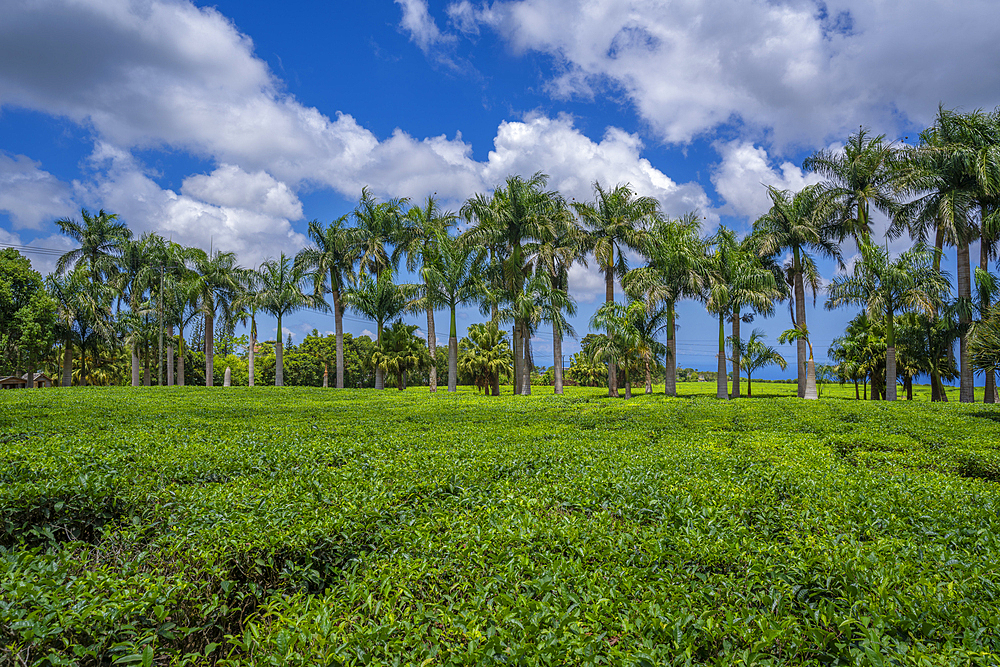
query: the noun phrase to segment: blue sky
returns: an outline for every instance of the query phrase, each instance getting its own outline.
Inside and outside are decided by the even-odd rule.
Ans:
[[[52,221],[78,215],[81,207],[117,212],[137,232],[153,230],[182,243],[236,251],[246,266],[303,247],[305,225],[310,219],[329,220],[351,210],[365,184],[381,196],[423,197],[435,192],[450,209],[513,173],[548,172],[551,186],[576,199],[589,199],[591,182],[629,182],[641,193],[657,197],[669,215],[699,210],[709,231],[721,222],[744,231],[768,205],[763,183],[794,190],[816,179],[799,168],[804,157],[820,148],[835,147],[862,124],[895,140],[914,136],[932,120],[938,106],[991,109],[1000,103],[1000,53],[995,48],[1000,5],[891,0],[875,3],[798,0],[576,0],[303,2],[275,4],[254,1],[203,3],[184,0],[0,0],[0,243],[69,249]],[[681,307],[679,364],[713,370],[715,325],[696,303]],[[603,295],[602,280],[593,266],[574,270],[570,287],[579,304],[581,333]],[[852,313],[822,311],[823,296],[807,316],[820,357]],[[333,330],[332,317],[303,312],[283,323],[297,341],[310,329]],[[744,327],[762,326],[773,340],[789,321],[784,307],[775,317]],[[535,359],[546,364],[552,336],[540,333]],[[350,314],[346,328],[357,334],[373,326]],[[52,257],[31,255],[39,271],[52,270]],[[463,326],[482,319],[475,309],[459,318]],[[827,279],[836,267],[822,264]],[[567,355],[579,348],[568,340]]]

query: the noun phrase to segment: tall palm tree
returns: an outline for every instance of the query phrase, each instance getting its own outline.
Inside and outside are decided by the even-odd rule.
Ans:
[[[574,219],[569,209],[562,200],[556,200],[553,205],[561,208],[554,212],[552,227],[546,230],[547,234],[537,246],[534,261],[535,273],[547,275],[552,287],[559,293],[569,294],[569,270],[577,261],[586,265],[586,241],[584,230]],[[553,335],[553,385],[555,394],[563,394],[563,370],[562,347],[563,338],[567,334],[575,336],[571,328],[564,326],[566,322],[564,317],[556,317],[552,319]],[[576,315],[575,304],[571,300],[567,315]]]
[[[446,235],[459,216],[450,211],[442,211],[436,199],[432,195],[427,197],[423,205],[411,207],[403,218],[399,236],[399,246],[406,256],[407,268],[411,273],[427,265],[428,258],[433,256],[435,246],[442,233]],[[421,303],[426,312],[427,322],[427,345],[432,362],[429,372],[429,389],[432,393],[437,391],[437,368],[434,362],[436,358],[436,330],[434,316],[435,309],[444,304],[434,299],[434,290],[430,289],[425,276],[421,273],[423,280],[421,287]]]
[[[132,234],[125,224],[119,220],[117,214],[110,214],[101,209],[97,215],[92,215],[85,207],[81,212],[82,222],[69,218],[63,218],[56,221],[62,233],[81,244],[79,248],[64,253],[58,260],[56,268],[59,273],[65,273],[73,266],[82,260],[92,283],[106,280],[117,272],[117,260],[121,253],[121,245],[131,238]]]
[[[787,366],[786,361],[774,347],[768,346],[764,340],[764,332],[759,329],[754,329],[746,343],[739,342],[738,346],[742,366],[747,372],[747,396],[752,398],[752,373],[761,368],[771,365],[778,365],[783,371]]]
[[[397,267],[402,251],[397,245],[400,235],[400,230],[407,199],[393,199],[383,202],[378,202],[369,189],[365,187],[358,205],[352,213],[356,224],[353,233],[354,247],[357,253],[360,270],[380,276],[385,270]]]
[[[207,388],[213,386],[214,374],[214,322],[216,315],[221,313],[224,319],[231,319],[233,314],[232,303],[238,292],[242,268],[237,265],[236,255],[231,252],[214,251],[211,255],[199,249],[192,249],[190,263],[193,271],[189,288],[198,313],[204,317],[205,325],[205,380]]]
[[[821,150],[808,157],[802,165],[805,170],[816,172],[828,179],[818,185],[818,195],[828,200],[834,211],[834,224],[840,242],[850,235],[859,244],[870,239],[872,206],[893,219],[900,210],[898,195],[903,175],[903,152],[892,142],[885,142],[885,134],[872,137],[864,127],[850,137],[842,150]]]
[[[437,241],[429,252],[425,254],[421,274],[425,296],[430,302],[443,304],[449,308],[450,324],[448,350],[448,392],[457,392],[458,342],[456,320],[457,306],[478,302],[486,292],[481,275],[486,256],[482,249],[470,245],[460,238],[451,237],[443,228],[437,234]]]
[[[719,338],[717,398],[729,399],[727,381],[725,320],[731,317],[733,328],[732,339],[737,346],[740,339],[739,325],[742,319],[742,309],[749,308],[766,315],[773,312],[775,299],[781,295],[774,273],[760,263],[758,256],[750,251],[746,244],[741,244],[732,230],[722,225],[711,241],[714,250],[710,258],[709,280],[706,286],[706,300],[708,309],[719,317]],[[734,354],[734,396],[738,396],[739,354]]]
[[[792,281],[793,300],[795,309],[794,328],[802,332],[793,339],[797,341],[798,396],[804,398],[808,382],[815,384],[815,375],[810,380],[807,359],[807,345],[811,345],[808,341],[805,310],[805,281],[811,266],[815,266],[812,253],[834,258],[842,264],[840,249],[835,239],[835,231],[829,221],[829,211],[823,204],[817,186],[809,186],[794,194],[768,186],[768,191],[772,204],[771,210],[754,222],[752,238],[758,253],[763,257],[773,257],[786,252],[791,252],[790,277]]]
[[[531,395],[530,375],[532,368],[530,349],[530,340],[536,331],[539,324],[544,322],[551,323],[555,320],[558,329],[572,334],[572,328],[563,315],[564,311],[575,311],[574,303],[565,291],[554,288],[548,276],[544,273],[531,276],[523,285],[523,291],[509,300],[499,313],[499,320],[507,322],[513,321],[522,323],[519,330],[523,338],[521,349],[526,351],[521,377],[514,380],[521,383],[521,394]]]
[[[1000,192],[1000,148],[995,125],[987,115],[980,111],[967,114],[960,114],[941,107],[934,124],[920,135],[920,145],[909,153],[909,163],[904,183],[909,193],[918,195],[904,207],[900,220],[892,231],[897,234],[906,226],[912,237],[923,241],[929,230],[935,231],[935,248],[939,253],[946,243],[957,248],[957,284],[960,330],[959,344],[960,386],[960,402],[974,401],[974,375],[968,349],[968,330],[972,321],[972,279],[969,246],[979,234],[977,218],[982,202],[990,200]],[[943,388],[939,388],[939,399],[943,394]]]
[[[365,272],[360,272],[356,285],[344,293],[344,303],[360,314],[374,321],[377,326],[376,344],[381,345],[384,326],[387,321],[397,318],[408,309],[414,291],[410,285],[399,286],[394,283],[394,270],[390,267],[375,277]],[[384,370],[376,366],[375,379],[375,388],[379,390],[384,389]]]
[[[857,305],[865,307],[871,318],[883,318],[886,335],[886,400],[893,401],[897,399],[896,384],[895,314],[899,311],[918,310],[930,314],[941,304],[950,287],[945,277],[933,269],[933,253],[920,243],[892,261],[887,250],[864,241],[861,246],[861,259],[855,263],[852,275],[836,276],[827,288],[829,296],[826,305],[829,310],[844,305]]]
[[[131,316],[129,319],[133,326],[129,336],[129,346],[131,354],[131,386],[136,387],[140,386],[140,368],[139,345],[146,346],[148,342],[149,316],[154,310],[149,296],[154,283],[154,278],[158,279],[159,264],[163,254],[160,250],[165,250],[163,239],[155,234],[146,232],[137,239],[127,239],[120,243],[119,248],[118,266],[115,279],[111,283],[127,300]],[[146,373],[142,384],[149,385],[148,354],[146,354]]]
[[[283,373],[282,318],[303,308],[313,307],[321,303],[322,297],[306,292],[306,283],[313,277],[302,263],[297,264],[282,252],[278,259],[265,261],[260,267],[256,278],[257,294],[256,302],[260,309],[276,317],[277,325],[275,352],[275,386],[283,386]]]
[[[600,268],[605,273],[606,291],[606,303],[615,302],[614,283],[615,277],[622,279],[628,270],[627,258],[623,250],[627,248],[638,252],[642,250],[644,229],[652,225],[659,216],[659,204],[655,198],[637,195],[629,184],[620,184],[610,190],[605,190],[598,180],[593,185],[595,198],[593,202],[574,203],[574,208],[581,219],[589,234],[589,247],[593,252]],[[617,395],[617,374],[612,363],[608,375],[609,391],[613,397]]]
[[[690,213],[679,219],[664,219],[656,221],[645,236],[643,253],[649,260],[647,266],[633,269],[622,280],[624,290],[632,299],[643,298],[651,308],[663,304],[666,312],[665,395],[676,396],[676,306],[679,301],[686,298],[700,298],[707,280],[708,272],[704,240],[700,237],[701,225],[700,219],[695,213]]]
[[[240,283],[235,297],[232,304],[234,319],[245,325],[248,321],[250,325],[250,332],[248,350],[248,386],[255,387],[255,361],[258,338],[257,316],[261,301],[261,274],[260,270],[246,269],[240,273]],[[321,286],[317,291],[322,294]],[[280,331],[277,338],[280,339]]]
[[[549,235],[548,229],[553,225],[560,207],[557,202],[561,199],[557,192],[544,190],[548,177],[539,171],[526,180],[519,176],[509,176],[503,185],[496,187],[491,198],[479,193],[464,204],[460,214],[473,225],[463,234],[470,243],[496,250],[501,257],[498,268],[499,279],[503,286],[504,296],[510,303],[524,292],[524,285],[531,268],[530,258],[536,244]],[[520,393],[523,386],[523,377],[531,372],[527,362],[529,353],[523,344],[528,323],[515,311],[513,343],[514,347],[514,394]]]
[[[303,263],[316,277],[316,293],[323,296],[326,292],[330,292],[335,321],[336,347],[336,388],[340,389],[344,388],[344,364],[343,315],[345,307],[342,296],[353,276],[354,266],[358,261],[360,246],[356,244],[354,230],[346,226],[348,214],[333,221],[324,228],[315,220],[309,223],[307,232],[312,244],[301,251],[296,257],[296,263]],[[325,283],[328,276],[329,284]]]

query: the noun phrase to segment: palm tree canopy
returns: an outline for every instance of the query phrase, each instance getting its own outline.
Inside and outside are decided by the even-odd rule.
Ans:
[[[833,206],[834,223],[839,242],[852,235],[858,241],[869,238],[871,231],[870,212],[871,206],[894,219],[900,208],[897,196],[902,184],[904,153],[894,143],[885,141],[885,135],[870,137],[866,128],[860,128],[858,132],[852,135],[842,150],[821,150],[804,161],[803,168],[817,173],[828,179],[817,186],[817,194]]]
[[[360,259],[360,247],[356,242],[356,231],[347,226],[348,215],[346,214],[334,220],[325,227],[316,219],[308,224],[307,234],[311,243],[297,254],[295,258],[296,265],[300,265],[314,276],[314,293],[322,297],[327,292],[343,292],[352,278],[354,267]]]
[[[593,251],[601,270],[605,272],[611,271],[621,279],[628,270],[626,254],[621,251],[623,247],[638,251],[642,251],[644,231],[655,223],[659,216],[659,204],[655,198],[637,195],[629,184],[620,184],[610,190],[604,189],[598,180],[593,185],[595,198],[592,202],[572,204],[590,235],[589,249]]]
[[[256,281],[258,289],[256,302],[260,309],[276,317],[281,317],[307,307],[314,307],[323,302],[321,297],[306,292],[306,284],[312,277],[303,264],[297,265],[282,252],[278,259],[265,261],[260,267]]]
[[[381,202],[377,201],[371,191],[365,187],[358,205],[352,213],[355,220],[354,239],[359,255],[358,259],[361,269],[371,273],[381,274],[385,269],[397,266],[402,250],[398,245],[401,223],[404,216],[403,208],[409,200],[402,198],[396,198]]]
[[[82,260],[90,273],[92,281],[105,280],[116,272],[116,261],[121,253],[121,244],[132,238],[132,233],[116,214],[109,214],[102,209],[94,216],[85,208],[81,210],[82,223],[74,219],[65,218],[55,221],[62,232],[80,244],[80,248],[69,251],[59,258],[56,269],[60,273],[65,273],[72,266]]]

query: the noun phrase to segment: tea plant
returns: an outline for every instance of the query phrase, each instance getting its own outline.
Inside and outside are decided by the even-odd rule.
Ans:
[[[704,388],[693,382],[682,399],[639,395],[629,402],[604,398],[600,389],[568,388],[565,396],[485,397],[473,392],[445,393],[256,388],[87,389],[4,392],[0,400],[0,663],[19,665],[184,664],[256,665],[533,664],[688,665],[996,665],[1000,657],[999,543],[1000,413],[984,405],[870,403],[831,399],[808,403],[780,397],[724,402],[692,394]],[[794,394],[794,385],[758,384],[759,396]]]

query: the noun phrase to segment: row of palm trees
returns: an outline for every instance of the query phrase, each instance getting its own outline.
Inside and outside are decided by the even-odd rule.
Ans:
[[[740,324],[774,313],[779,303],[788,302],[792,325],[781,340],[796,343],[799,396],[815,398],[815,366],[806,319],[806,292],[823,289],[816,259],[823,256],[844,265],[841,244],[851,238],[860,250],[852,273],[835,278],[828,288],[827,307],[859,306],[886,325],[885,399],[896,398],[894,317],[901,312],[919,312],[932,323],[952,312],[958,319],[961,401],[971,400],[973,368],[967,351],[973,316],[969,244],[981,241],[979,283],[989,279],[988,261],[995,255],[1000,191],[1000,114],[979,112],[961,114],[943,109],[916,146],[887,142],[861,128],[840,151],[819,151],[803,165],[827,180],[796,192],[767,188],[772,205],[743,239],[724,226],[707,238],[695,213],[674,219],[663,216],[654,198],[641,196],[626,184],[609,189],[595,182],[592,202],[574,202],[547,188],[546,175],[510,176],[490,194],[476,194],[456,212],[442,210],[433,195],[417,206],[404,199],[379,200],[366,188],[353,212],[326,224],[308,223],[310,245],[293,257],[282,255],[252,270],[240,267],[233,253],[187,248],[147,233],[136,239],[113,214],[83,212],[83,222],[60,220],[58,225],[81,246],[63,256],[49,284],[59,303],[68,366],[73,343],[83,352],[116,321],[127,323],[125,342],[132,350],[132,384],[139,384],[143,356],[146,360],[144,382],[149,383],[149,351],[160,323],[167,329],[167,384],[173,384],[173,330],[183,346],[183,330],[196,316],[204,320],[206,384],[213,384],[213,342],[216,318],[230,332],[238,322],[250,323],[250,383],[260,312],[277,318],[275,385],[282,385],[282,318],[305,307],[334,312],[337,346],[335,387],[343,387],[343,313],[349,308],[375,322],[381,347],[385,325],[408,311],[426,313],[429,357],[435,359],[435,312],[449,312],[448,390],[457,384],[458,342],[455,318],[458,308],[477,304],[493,325],[510,325],[513,345],[512,372],[515,393],[531,393],[532,339],[544,323],[552,327],[556,394],[562,392],[562,339],[575,334],[567,319],[576,312],[567,281],[572,265],[594,259],[606,280],[605,303],[590,322],[600,333],[589,349],[595,360],[607,364],[609,395],[617,396],[621,380],[630,396],[632,379],[645,370],[647,389],[658,358],[666,358],[665,393],[676,395],[676,322],[678,302],[699,299],[719,321],[718,396],[728,398],[727,363],[733,362],[733,396],[741,396],[741,368],[748,346],[741,338]],[[889,238],[909,233],[917,245],[896,259],[872,237],[872,209],[889,216]],[[946,244],[958,248],[957,299],[950,299],[950,283],[940,264]],[[940,357],[927,362],[935,399],[944,399]],[[385,369],[399,367],[384,348],[376,365],[376,388],[383,388]],[[395,284],[403,262],[419,280],[416,284]],[[977,309],[984,317],[990,312],[992,295],[982,288]],[[996,390],[992,371],[987,374],[987,401]],[[437,368],[430,367],[430,391],[438,389]],[[625,290],[625,302],[616,303],[616,278]],[[178,359],[177,382],[184,383],[183,354]],[[498,391],[500,373],[493,373],[491,393]],[[929,355],[948,356],[937,346]]]

